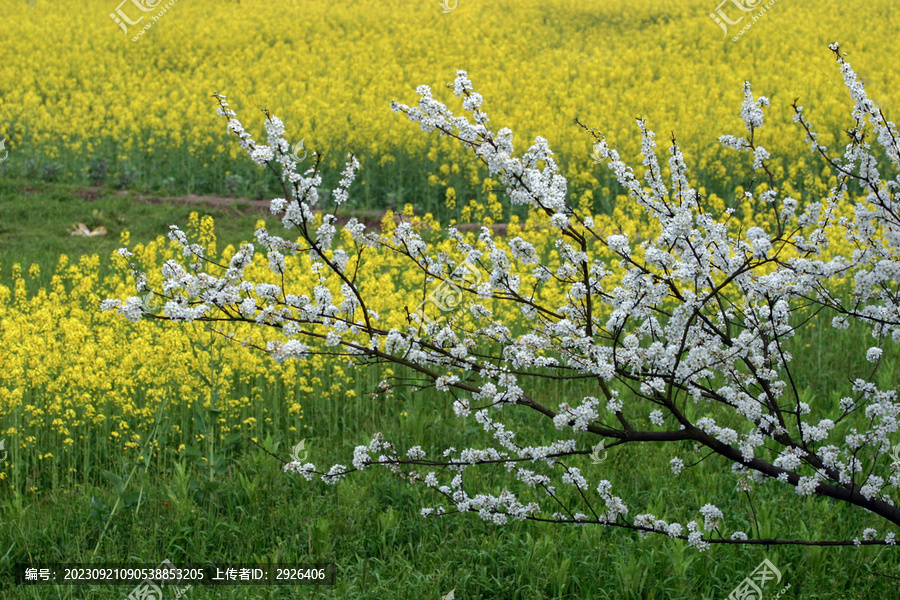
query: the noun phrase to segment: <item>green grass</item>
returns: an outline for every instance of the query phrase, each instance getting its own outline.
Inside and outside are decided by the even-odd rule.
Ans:
[[[437,500],[429,491],[415,488],[380,470],[358,474],[337,487],[282,474],[279,462],[246,439],[227,449],[224,472],[211,474],[201,460],[160,460],[139,468],[122,494],[145,493],[142,503],[115,511],[96,555],[92,554],[109,513],[91,508],[113,506],[119,493],[112,482],[97,475],[95,483],[43,489],[35,494],[1,496],[0,549],[8,555],[0,563],[0,573],[9,578],[13,562],[158,562],[166,558],[176,563],[336,562],[339,576],[334,587],[259,588],[259,598],[344,598],[401,599],[440,598],[452,588],[463,599],[626,598],[723,598],[765,557],[776,565],[791,588],[788,598],[885,598],[893,583],[866,570],[896,574],[900,561],[893,549],[714,547],[701,555],[681,541],[652,536],[644,540],[629,532],[601,528],[524,523],[495,528],[471,514],[423,520],[417,510]],[[721,464],[707,461],[675,481],[666,474],[672,449],[648,447],[616,448],[602,465],[579,464],[590,479],[608,478],[633,510],[684,520],[699,517],[691,509],[710,501],[727,510],[728,526],[753,529],[748,505],[732,493],[732,479],[721,476]],[[450,437],[478,440],[472,431],[457,432],[455,418],[431,396],[419,395],[386,404],[380,401],[336,408],[336,398],[307,397],[309,459],[318,464],[346,463],[354,445],[367,441],[366,434],[377,429],[404,446],[419,428],[428,444]],[[821,500],[799,500],[788,487],[769,482],[752,494],[763,535],[800,536],[829,539],[855,536],[868,520],[858,512]],[[109,586],[13,588],[0,582],[3,598],[122,598],[129,589]],[[192,589],[189,598],[252,598],[249,588]],[[263,446],[285,458],[292,440],[275,430]],[[131,466],[110,455],[103,466],[126,478]],[[495,475],[485,471],[478,483],[496,491]],[[540,398],[555,392],[545,388],[536,394]]]
[[[209,435],[209,445],[177,456],[170,442],[151,461],[134,464],[114,452],[86,454],[85,468],[70,474],[30,468],[16,488],[37,487],[35,492],[19,492],[0,486],[0,599],[123,599],[134,586],[14,586],[11,579],[16,562],[79,562],[176,563],[335,562],[339,572],[334,586],[192,588],[185,599],[318,598],[390,600],[437,600],[455,588],[456,599],[722,599],[766,557],[780,569],[784,577],[778,588],[766,587],[767,598],[789,583],[783,598],[888,598],[895,592],[895,581],[869,572],[900,576],[900,559],[895,548],[715,547],[701,554],[682,541],[593,526],[558,526],[528,522],[498,527],[482,522],[475,513],[423,519],[418,509],[440,503],[437,495],[399,480],[382,469],[361,472],[336,487],[281,473],[281,463],[248,439],[221,440]],[[192,207],[142,203],[110,193],[89,201],[65,186],[43,186],[31,195],[8,181],[0,184],[0,280],[7,281],[11,262],[38,263],[47,278],[60,253],[112,253],[122,229],[129,229],[134,242],[152,240],[171,223],[184,223]],[[350,462],[354,445],[367,443],[372,432],[381,431],[402,449],[416,442],[432,452],[447,446],[483,445],[483,433],[469,422],[462,431],[444,397],[426,393],[369,398],[381,375],[374,368],[354,371],[356,400],[329,396],[329,373],[322,373],[322,392],[302,398],[306,428],[293,434],[275,425],[261,443],[269,452],[287,458],[291,447],[305,436],[310,460],[320,466]],[[615,447],[601,466],[574,460],[595,487],[598,479],[609,479],[634,514],[646,512],[683,523],[701,518],[696,509],[709,501],[726,511],[726,529],[756,530],[746,497],[736,496],[727,465],[713,457],[673,479],[667,463],[672,456],[697,457],[689,446],[649,445]],[[769,481],[750,494],[763,536],[849,539],[877,521],[862,511],[818,498],[798,498],[790,487]],[[866,347],[866,332],[851,327],[837,343],[824,344],[821,332],[810,330],[795,341],[798,384],[816,411],[834,400],[866,363],[845,349]],[[542,416],[510,411],[507,415],[527,443],[544,443],[559,437]],[[220,246],[247,238],[258,215],[214,213]],[[171,425],[180,423],[190,435],[203,429],[202,415],[160,413],[157,438],[168,441]],[[584,395],[589,389],[545,384],[529,390],[539,401]],[[499,470],[486,469],[472,479],[472,489],[498,492],[508,480]],[[110,229],[107,238],[73,238],[64,229],[77,221]],[[259,384],[260,408],[280,406],[288,391]],[[897,383],[897,361],[889,359],[881,375],[884,385]],[[585,436],[585,448],[597,441]]]
[[[127,230],[135,242],[147,242],[167,233],[170,223],[184,227],[191,212],[196,211],[213,216],[223,244],[239,242],[252,237],[256,221],[260,218],[272,218],[268,211],[254,210],[250,205],[216,208],[201,205],[161,203],[158,197],[140,199],[137,193],[123,193],[107,188],[80,188],[70,185],[47,183],[29,183],[19,180],[0,179],[0,273],[8,277],[12,263],[20,263],[26,271],[31,264],[37,264],[42,272],[41,285],[46,285],[60,255],[67,254],[71,257],[97,253],[104,259],[121,246],[120,234]],[[89,237],[73,236],[69,233],[76,223],[83,223],[92,230],[102,226],[108,231],[105,236]]]
[[[226,196],[262,200],[284,195],[279,181],[268,168],[257,165],[244,155],[232,158],[220,149],[237,144],[232,136],[224,136],[213,145],[195,154],[173,147],[172,152],[150,157],[136,149],[120,160],[121,149],[100,140],[93,140],[94,152],[88,164],[80,153],[52,159],[45,157],[41,148],[25,146],[17,152],[34,158],[20,161],[11,160],[0,165],[0,187],[15,182],[41,182],[40,189],[67,189],[102,188],[112,193],[126,190],[155,197],[169,197],[189,194]],[[380,156],[368,156],[358,148],[335,148],[322,158],[319,173],[322,177],[322,190],[332,190],[338,185],[348,152],[354,152],[363,163],[350,193],[354,207],[361,210],[400,210],[407,203],[414,203],[417,211],[432,213],[443,223],[460,218],[460,210],[472,199],[483,205],[488,197],[481,183],[488,177],[487,169],[473,154],[448,138],[433,140],[438,151],[436,159],[400,150],[387,150]],[[715,194],[730,204],[739,202],[745,189],[758,181],[752,169],[752,157],[709,143],[715,147],[707,162],[709,166],[688,161],[691,183],[706,195]],[[570,132],[583,140],[584,156],[555,156],[560,172],[567,177],[570,198],[579,199],[590,193],[596,212],[611,212],[616,202],[615,194],[623,194],[613,172],[605,165],[589,163],[587,157],[594,140],[573,122]],[[825,182],[819,178],[800,178],[790,183],[801,197],[820,198],[827,194]],[[798,144],[795,155],[773,157],[769,163],[774,171],[786,170],[805,150]],[[457,201],[456,209],[446,207],[446,191],[449,186],[455,190]],[[443,165],[459,168],[438,177],[444,182],[436,183],[429,178],[439,175]],[[523,207],[510,208],[507,201],[504,219],[511,213],[525,215]],[[636,165],[640,156],[624,154],[623,159]],[[879,156],[881,170],[890,171],[887,161]],[[657,153],[664,165],[668,153],[664,150]],[[701,151],[684,147],[689,157]],[[310,168],[313,164],[308,158],[300,169]],[[817,169],[826,167],[824,161],[815,163]],[[727,165],[723,173],[719,163]]]
[[[127,190],[162,197],[190,194],[238,197],[260,200],[282,195],[280,184],[269,169],[257,165],[243,155],[234,160],[220,149],[236,144],[234,137],[224,137],[207,150],[194,154],[179,150],[152,158],[141,152],[132,153],[123,160],[115,158],[122,152],[115,147],[99,141],[89,165],[81,156],[71,155],[55,159],[46,158],[39,149],[21,149],[22,155],[36,157],[21,161],[9,161],[0,165],[0,179],[82,188],[101,187],[116,191]],[[441,164],[477,162],[472,155],[444,141],[442,158],[434,161],[402,151],[390,152],[383,158],[360,156],[362,166],[354,190],[354,205],[361,209],[398,209],[408,202],[416,202],[419,208],[429,211],[443,211],[444,188],[429,184],[428,175],[437,173]],[[349,148],[341,148],[323,155],[320,171],[323,179],[322,190],[332,190],[338,185]],[[481,198],[480,183],[487,174],[484,168],[474,184],[464,173],[447,175],[448,185],[454,186],[462,199]],[[613,178],[603,170],[597,169],[599,178],[610,186]],[[300,165],[300,172],[314,165],[310,159]],[[585,137],[585,147],[589,146],[590,140]]]
[[[132,243],[145,243],[167,233],[171,224],[185,228],[191,211],[211,215],[215,220],[219,248],[253,240],[256,221],[266,219],[272,233],[285,234],[279,221],[268,209],[268,203],[262,208],[239,195],[229,202],[221,202],[215,205],[177,201],[165,194],[141,193],[100,186],[89,188],[69,184],[0,178],[0,279],[9,278],[11,266],[18,262],[26,272],[31,264],[40,266],[41,276],[35,283],[46,286],[61,254],[67,254],[72,258],[87,254],[98,254],[104,259],[120,247],[120,236],[123,231],[129,231]],[[429,197],[415,196],[408,190],[392,196],[386,207],[396,211],[402,210],[406,202],[415,202],[416,214],[440,211],[435,191]],[[382,213],[368,208],[371,203],[363,202],[340,208],[339,214],[344,217],[354,216],[367,221],[377,220]],[[93,237],[71,236],[70,232],[77,223],[82,223],[92,230],[102,226],[107,230],[106,235]],[[274,190],[265,199],[277,197],[281,192]],[[365,198],[369,189],[362,187],[359,194]]]

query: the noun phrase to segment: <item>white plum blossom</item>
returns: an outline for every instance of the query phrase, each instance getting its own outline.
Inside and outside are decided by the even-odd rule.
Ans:
[[[607,243],[611,251],[615,252],[617,254],[626,255],[626,256],[630,254],[629,244],[627,234],[616,234],[608,237],[607,239]]]
[[[296,461],[292,461],[284,465],[284,471],[287,473],[296,473],[301,475],[308,481],[312,480],[316,472],[316,466],[312,463],[306,463],[302,464]]]
[[[327,484],[336,485],[346,474],[347,469],[344,465],[336,464],[326,474],[321,477],[322,481]]]
[[[117,308],[122,304],[121,300],[115,299],[105,299],[100,302],[100,307],[102,311],[106,311],[111,310]]]
[[[809,495],[814,493],[819,484],[818,480],[814,477],[804,477],[806,476],[800,478],[800,480],[796,487],[796,493],[799,495]]]
[[[407,454],[409,458],[414,460],[421,459],[425,457],[425,453],[420,446],[415,446],[408,449]]]
[[[182,254],[162,264],[158,294],[167,298],[161,315],[146,314],[140,297],[101,300],[100,306],[133,322],[147,317],[266,328],[265,351],[277,362],[335,354],[354,365],[399,364],[408,375],[386,376],[370,396],[413,393],[433,387],[438,410],[452,409],[459,437],[425,454],[423,440],[414,440],[404,454],[379,432],[353,450],[352,467],[288,463],[285,472],[335,485],[350,472],[377,466],[411,483],[424,485],[444,505],[422,508],[422,516],[471,511],[495,526],[526,519],[640,529],[641,534],[684,538],[700,552],[717,543],[749,543],[753,533],[725,530],[727,510],[745,510],[728,499],[781,482],[809,502],[842,501],[893,528],[900,520],[888,489],[900,486],[900,471],[889,454],[900,430],[900,397],[874,373],[900,340],[900,216],[900,133],[869,97],[836,44],[832,47],[852,101],[852,125],[842,154],[830,156],[798,105],[793,118],[806,146],[824,162],[836,181],[827,193],[793,199],[774,164],[764,125],[768,98],[754,95],[745,81],[740,115],[746,133],[718,138],[728,151],[752,154],[752,179],[764,184],[735,192],[737,201],[759,216],[746,226],[732,206],[712,211],[702,188],[695,184],[678,140],[659,141],[644,119],[637,119],[641,158],[634,167],[587,125],[597,161],[606,167],[644,219],[638,231],[624,232],[576,205],[548,140],[540,136],[523,146],[508,127],[494,128],[467,72],[460,69],[450,87],[462,112],[445,105],[428,85],[416,87],[417,103],[390,105],[422,130],[451,138],[483,165],[510,208],[523,207],[536,217],[541,235],[524,225],[508,238],[485,226],[470,232],[456,226],[426,235],[405,216],[382,232],[351,218],[343,227],[334,209],[348,204],[361,163],[350,153],[328,203],[317,166],[298,174],[282,121],[266,113],[265,143],[256,142],[219,94],[219,113],[250,159],[275,171],[282,189],[269,208],[293,234],[289,240],[260,227],[253,242],[214,260],[175,225],[168,232]],[[590,456],[599,441],[648,450],[630,455],[666,458],[655,450],[668,443],[677,453],[696,452],[691,464],[722,462],[722,477],[737,478],[736,493],[701,507],[705,533],[695,520],[684,525],[649,513],[638,499],[622,500]],[[810,398],[796,377],[795,357],[805,352],[795,333],[810,324],[847,359],[847,385]],[[367,257],[378,251],[399,259],[405,266],[380,276],[415,281],[417,301],[390,307],[379,287],[360,284]],[[854,367],[865,350],[846,345],[843,331],[854,325],[872,335],[866,372]],[[154,279],[131,266],[136,291],[145,294]],[[831,242],[837,235],[852,249],[840,256]],[[673,478],[683,473],[685,460],[669,459]],[[877,542],[878,531],[866,527],[862,541]],[[307,264],[303,287],[290,275]],[[128,261],[134,254],[122,248],[116,260]],[[883,543],[894,545],[896,532],[887,531]],[[492,468],[496,477],[472,476]]]
[[[705,504],[700,511],[705,519],[704,529],[711,530],[718,528],[723,515],[722,511],[712,504]]]
[[[311,348],[295,339],[292,339],[285,342],[271,341],[267,343],[266,349],[272,356],[275,361],[280,363],[292,358],[302,359],[308,357],[310,349]]]

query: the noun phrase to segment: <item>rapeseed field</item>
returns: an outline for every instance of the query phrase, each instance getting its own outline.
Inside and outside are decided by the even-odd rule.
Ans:
[[[161,319],[163,297],[145,293],[142,319],[134,324],[113,313],[99,312],[100,300],[109,297],[125,298],[135,295],[129,262],[148,275],[149,288],[161,291],[163,262],[174,260],[188,264],[175,243],[162,236],[146,244],[132,244],[126,231],[121,240],[135,255],[127,260],[117,253],[107,257],[83,256],[75,262],[62,255],[47,286],[27,293],[28,280],[40,277],[40,266],[11,265],[12,286],[0,285],[0,324],[6,349],[0,356],[0,410],[9,426],[0,433],[15,441],[11,474],[18,475],[46,464],[55,481],[69,472],[77,481],[90,476],[90,461],[115,453],[127,456],[155,456],[167,459],[242,435],[255,440],[274,430],[289,434],[304,429],[303,397],[315,394],[346,402],[372,392],[377,387],[361,385],[346,356],[314,357],[307,361],[274,362],[265,352],[267,342],[285,339],[277,332],[248,323],[220,325],[196,323],[186,326]],[[409,269],[404,257],[382,247],[366,252],[363,269],[351,258],[347,269],[359,273],[359,286],[382,329],[401,328],[422,304],[423,273]],[[511,238],[522,234],[553,267],[560,262],[548,216],[534,213],[522,223],[514,215],[497,247],[507,250]],[[594,214],[595,230],[602,234],[623,231],[636,242],[658,234],[637,207],[622,200],[612,215]],[[233,245],[218,250],[212,218],[192,213],[185,233],[204,247],[208,258],[226,265],[235,252]],[[286,257],[285,291],[307,297],[319,282],[306,255]],[[263,252],[256,252],[247,274],[248,280],[280,284]],[[771,214],[759,214],[748,208],[737,213],[729,226],[736,232],[772,220]],[[537,300],[544,306],[561,306],[565,293],[563,287],[553,279],[541,287]],[[441,223],[430,215],[402,217],[425,236],[440,229]],[[164,448],[157,439],[147,440],[164,412],[173,423]],[[849,242],[834,228],[826,255],[850,252]],[[487,302],[498,318],[514,324],[517,309],[506,304]],[[528,290],[535,284],[534,274],[522,265],[510,267]],[[335,298],[341,299],[341,282],[333,273],[326,282]],[[398,222],[390,211],[380,227],[388,235]],[[625,270],[613,268],[608,284],[615,287]],[[598,246],[597,253],[614,266],[612,252]],[[455,242],[444,240],[437,248],[453,254]],[[27,480],[14,478],[7,484],[22,491]],[[441,316],[437,308],[425,304],[429,318]],[[469,243],[477,244],[478,232],[466,232]],[[101,278],[100,260],[111,266]],[[342,231],[343,242],[353,244],[348,231]],[[642,248],[635,247],[635,257],[642,258]],[[182,432],[183,423],[192,424],[196,425]],[[10,474],[0,470],[0,480]]]
[[[438,89],[465,68],[485,98],[495,127],[512,126],[521,146],[540,134],[549,140],[577,194],[590,190],[597,206],[611,208],[613,180],[589,160],[591,141],[574,123],[575,117],[605,134],[627,157],[638,152],[637,115],[665,139],[675,133],[697,178],[712,192],[728,197],[745,184],[746,165],[718,147],[717,135],[738,132],[742,82],[750,79],[755,93],[771,97],[765,142],[781,172],[811,191],[822,193],[828,181],[819,181],[823,166],[804,151],[801,132],[792,121],[791,101],[798,99],[830,148],[842,138],[849,111],[846,92],[826,44],[839,40],[871,92],[890,115],[898,104],[898,75],[888,50],[893,30],[888,0],[803,3],[776,2],[753,24],[748,17],[724,30],[710,16],[718,9],[713,0],[652,1],[648,0],[459,0],[443,9],[439,1],[233,2],[183,1],[172,3],[157,20],[131,2],[95,0],[63,4],[40,1],[7,3],[0,39],[10,57],[0,62],[0,134],[11,154],[2,168],[6,174],[147,188],[163,192],[212,192],[267,196],[265,172],[245,162],[214,113],[213,91],[227,94],[250,126],[249,111],[267,108],[286,122],[289,137],[308,153],[321,152],[332,167],[351,149],[363,162],[361,200],[371,206],[415,204],[458,218],[471,199],[485,200],[478,169],[449,144],[436,142],[390,111],[390,100],[411,101],[415,85],[426,84]],[[725,2],[717,7],[733,21],[742,13]],[[137,25],[116,25],[117,9]],[[449,187],[453,189],[455,208],[445,208]]]

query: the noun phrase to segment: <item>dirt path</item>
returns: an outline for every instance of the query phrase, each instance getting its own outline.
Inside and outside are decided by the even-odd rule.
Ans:
[[[224,209],[233,210],[247,215],[251,214],[270,215],[270,200],[254,200],[246,198],[234,198],[215,195],[189,195],[169,197],[163,197],[139,193],[126,190],[114,192],[118,196],[129,196],[138,202],[161,205],[165,204],[188,205],[200,206],[215,209]],[[348,210],[338,214],[338,226],[345,224],[350,218],[354,217],[365,224],[367,228],[378,227],[385,216],[386,210]],[[97,187],[92,187],[76,191],[75,195],[88,200],[98,199],[108,192],[105,188]],[[507,223],[501,223],[492,225],[492,231],[501,236],[505,236],[507,231]],[[456,224],[459,230],[478,230],[482,225],[475,223]],[[395,214],[395,221],[400,222],[400,216]]]

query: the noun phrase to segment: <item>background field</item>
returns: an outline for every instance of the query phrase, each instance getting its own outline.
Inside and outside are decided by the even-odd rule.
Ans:
[[[436,498],[380,472],[362,473],[337,488],[284,475],[279,460],[302,438],[317,466],[349,461],[353,448],[378,430],[400,444],[479,439],[475,430],[460,431],[450,406],[433,394],[370,396],[385,373],[320,363],[280,366],[197,325],[189,328],[142,322],[137,328],[97,309],[100,298],[129,295],[123,267],[110,256],[123,243],[172,251],[159,237],[174,222],[221,249],[249,240],[258,220],[272,218],[249,201],[274,195],[271,177],[243,156],[215,113],[212,91],[225,92],[248,128],[261,137],[264,106],[285,120],[291,138],[325,154],[326,188],[338,180],[337,164],[349,149],[364,161],[352,211],[399,210],[407,203],[445,223],[510,219],[474,161],[390,111],[390,99],[412,103],[415,85],[430,84],[443,99],[456,68],[468,69],[496,126],[513,126],[521,149],[540,134],[560,153],[573,198],[611,216],[623,192],[589,158],[591,140],[572,123],[575,116],[603,131],[629,158],[637,155],[635,116],[644,116],[663,142],[673,130],[685,146],[689,166],[714,200],[730,206],[748,184],[749,160],[735,159],[714,146],[719,133],[740,133],[740,85],[746,78],[773,100],[762,135],[802,200],[816,199],[829,185],[791,121],[790,102],[798,97],[827,145],[834,146],[848,124],[850,102],[826,44],[838,40],[889,118],[898,114],[898,72],[892,59],[898,20],[888,1],[799,3],[781,0],[735,44],[706,16],[717,7],[706,0],[612,2],[463,0],[445,15],[437,2],[179,2],[135,44],[107,17],[115,3],[96,0],[60,4],[0,0],[0,134],[10,155],[0,166],[0,428],[10,457],[0,465],[0,598],[124,599],[131,587],[14,587],[10,579],[15,562],[336,562],[339,581],[332,587],[191,589],[186,598],[262,598],[439,599],[455,588],[456,599],[723,598],[766,557],[782,571],[786,598],[890,598],[900,567],[894,548],[715,547],[701,555],[681,542],[596,528],[519,524],[496,528],[469,514],[426,521],[417,512]],[[727,526],[755,531],[747,497],[736,494],[722,464],[706,460],[673,481],[668,465],[672,450],[617,447],[603,465],[579,464],[590,477],[609,479],[632,510],[686,520],[698,517],[687,509],[710,501],[742,521]],[[764,536],[847,539],[875,523],[868,516],[812,498],[798,500],[792,489],[771,482],[755,489],[751,499]],[[864,369],[865,331],[851,329],[824,345],[822,329],[813,328],[794,341],[799,385],[812,406],[826,414],[836,394]],[[219,194],[243,199],[211,205],[165,200],[187,194]],[[108,229],[106,237],[80,238],[68,234],[75,222]],[[881,384],[897,385],[897,358],[886,355]],[[539,388],[535,397],[578,397],[587,390]],[[536,440],[551,440],[535,419],[520,424]],[[500,486],[485,473],[484,488]]]
[[[285,120],[288,138],[324,155],[327,165],[336,166],[351,149],[364,164],[356,197],[358,208],[400,206],[413,200],[420,209],[434,211],[445,206],[446,187],[454,187],[459,201],[451,219],[472,199],[481,199],[481,177],[448,140],[437,141],[389,110],[390,100],[415,101],[414,87],[429,84],[440,99],[451,95],[444,87],[461,67],[469,72],[496,127],[512,126],[522,149],[538,134],[547,138],[566,170],[574,196],[590,190],[596,203],[608,210],[613,180],[589,160],[591,140],[572,123],[576,116],[604,133],[631,157],[638,149],[634,117],[643,116],[664,142],[673,131],[681,141],[695,177],[712,192],[728,198],[746,183],[746,166],[718,149],[714,139],[725,133],[740,134],[741,83],[750,79],[756,93],[771,97],[765,144],[798,186],[821,194],[827,183],[815,181],[822,167],[808,157],[789,105],[798,98],[830,148],[847,127],[848,97],[827,45],[839,40],[876,101],[891,115],[898,105],[898,73],[889,57],[899,24],[890,0],[830,0],[812,3],[778,1],[736,44],[708,16],[716,7],[714,0],[460,0],[451,13],[442,13],[438,1],[317,2],[245,0],[239,2],[179,1],[135,43],[108,16],[116,4],[105,0],[64,3],[4,0],[5,23],[0,42],[9,59],[0,61],[0,135],[5,136],[12,158],[0,166],[0,173],[34,179],[111,185],[166,194],[213,193],[262,198],[276,190],[264,171],[243,158],[214,111],[213,91],[226,94],[250,131],[262,135],[263,107]],[[325,186],[333,185],[338,173],[330,170]]]

